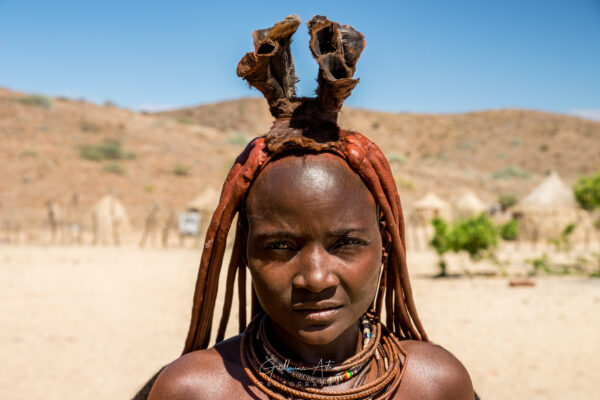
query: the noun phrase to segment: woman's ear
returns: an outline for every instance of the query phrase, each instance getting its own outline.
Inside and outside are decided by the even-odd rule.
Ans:
[[[387,225],[383,216],[380,212],[379,219],[379,228],[382,240],[382,264],[385,264],[387,262],[391,245],[391,238],[388,230],[387,229]]]

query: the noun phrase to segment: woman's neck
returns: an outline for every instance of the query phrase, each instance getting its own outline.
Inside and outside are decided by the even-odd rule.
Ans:
[[[337,338],[333,342],[320,345],[303,343],[280,327],[268,319],[267,327],[267,337],[273,340],[272,344],[282,355],[307,365],[319,365],[330,366],[340,363],[356,354],[361,349],[362,343],[359,333],[359,328],[358,323],[352,325]]]

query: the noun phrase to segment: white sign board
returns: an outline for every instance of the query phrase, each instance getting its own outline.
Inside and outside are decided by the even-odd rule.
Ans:
[[[201,220],[201,216],[198,212],[191,211],[179,214],[179,233],[182,235],[189,235],[198,236],[200,227]]]

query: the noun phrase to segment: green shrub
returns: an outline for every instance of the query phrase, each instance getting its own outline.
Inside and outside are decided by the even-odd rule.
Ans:
[[[122,151],[121,142],[108,140],[98,145],[85,145],[80,150],[80,156],[85,159],[94,161],[113,160],[135,159],[136,157],[135,153]]]
[[[439,276],[446,276],[446,263],[444,259],[444,254],[451,250],[457,253],[461,251],[466,251],[474,261],[481,258],[485,252],[489,252],[496,246],[497,242],[498,233],[491,220],[483,213],[478,216],[460,220],[451,225],[447,223],[442,219],[437,217],[431,221],[435,232],[430,244],[438,254],[440,258],[438,265],[440,270]]]
[[[103,168],[104,171],[107,172],[115,174],[122,175],[126,172],[124,168],[120,163],[116,162],[110,162],[106,164],[105,164]]]
[[[448,241],[450,246],[454,252],[465,251],[474,259],[479,259],[485,251],[491,250],[497,245],[498,232],[494,225],[489,217],[482,213],[480,216],[460,220],[454,224],[448,236]]]
[[[550,265],[550,261],[547,254],[545,253],[540,257],[535,258],[529,261],[532,265],[534,269],[534,273],[537,274],[541,272],[550,273],[551,271]]]
[[[226,140],[227,143],[233,145],[240,146],[242,147],[247,145],[250,140],[250,138],[244,134],[240,132],[236,132],[229,134]]]
[[[176,164],[172,169],[171,171],[174,175],[179,176],[188,176],[190,172],[188,167],[182,164]]]
[[[387,157],[389,162],[392,163],[404,164],[406,162],[406,158],[402,153],[396,152],[392,152]]]
[[[447,276],[447,265],[443,255],[450,250],[449,239],[449,228],[447,223],[443,219],[436,217],[431,221],[434,228],[434,236],[431,241],[430,244],[435,250],[438,254],[440,259],[438,263],[439,271],[439,276]]]
[[[437,158],[440,160],[445,161],[449,160],[450,157],[447,152],[441,152],[437,154]]]
[[[472,148],[473,146],[470,142],[466,141],[462,141],[457,144],[457,147],[462,150],[468,150]]]
[[[393,174],[393,177],[396,184],[398,188],[404,189],[413,190],[417,187],[416,186],[413,181],[409,178],[399,174]]]
[[[515,195],[511,194],[500,194],[499,199],[498,197],[498,202],[502,208],[502,211],[506,211],[509,208],[513,206],[517,203],[517,199]]]
[[[93,146],[89,145],[90,146],[83,146],[80,151],[80,156],[85,159],[93,161],[101,161],[105,159],[106,158],[104,154],[97,146]]]
[[[82,121],[79,125],[81,131],[86,132],[93,133],[97,133],[100,131],[100,127],[97,125],[93,123],[85,121]]]
[[[181,117],[177,118],[177,121],[184,124],[192,125],[196,123],[196,121],[190,117]]]
[[[509,241],[513,241],[517,239],[519,230],[519,225],[517,220],[513,219],[499,226],[500,237],[504,240]]]
[[[582,177],[577,180],[573,187],[574,193],[576,200],[581,207],[586,210],[590,210],[600,209],[600,171],[591,177]]]
[[[52,99],[48,97],[41,95],[37,94],[33,94],[17,100],[23,104],[27,105],[36,106],[47,108],[51,108],[52,106]]]
[[[442,255],[447,252],[451,248],[449,244],[449,228],[448,223],[441,218],[435,217],[431,222],[434,228],[434,236],[430,243],[439,255]]]
[[[492,172],[492,177],[495,179],[510,179],[514,178],[525,179],[529,178],[531,174],[527,171],[517,166],[509,166],[502,168]]]
[[[570,237],[573,233],[576,227],[576,223],[569,223],[563,230],[558,238],[550,239],[548,242],[555,246],[557,250],[567,251],[571,249],[571,242]]]
[[[34,158],[38,156],[38,154],[36,151],[30,150],[23,150],[19,155],[20,158],[25,158],[30,157]]]

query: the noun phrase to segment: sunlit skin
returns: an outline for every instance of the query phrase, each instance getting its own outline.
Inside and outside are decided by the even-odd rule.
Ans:
[[[358,319],[367,310],[375,295],[381,267],[382,243],[376,205],[371,194],[359,176],[354,173],[341,158],[327,153],[315,155],[288,156],[269,163],[253,184],[246,200],[247,262],[259,300],[270,320],[270,336],[279,350],[290,357],[311,364],[320,360],[339,362],[355,354],[359,345]],[[267,399],[266,395],[252,385],[241,366],[239,335],[211,348],[186,354],[165,368],[152,388],[150,399]],[[468,373],[459,361],[446,351],[429,343],[403,340],[402,345],[408,355],[406,372],[394,399],[473,399],[473,390]],[[325,388],[325,390],[347,390],[352,383],[352,379],[344,384]],[[367,380],[375,379],[376,368],[372,368]]]
[[[323,359],[339,362],[355,354],[358,334],[358,320],[370,305],[375,295],[381,263],[382,246],[375,201],[361,179],[349,170],[344,161],[334,155],[327,154],[320,156],[287,157],[267,166],[253,185],[247,200],[248,235],[247,260],[259,300],[270,319],[275,336],[290,355],[310,364]]]

